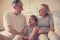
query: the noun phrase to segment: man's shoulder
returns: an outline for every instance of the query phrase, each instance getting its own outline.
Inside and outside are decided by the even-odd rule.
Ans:
[[[10,15],[11,15],[11,12],[8,12],[4,14],[5,16]]]
[[[4,14],[3,17],[9,17],[10,16],[12,12],[8,12]]]
[[[20,15],[23,16],[25,18],[27,17],[23,14]]]

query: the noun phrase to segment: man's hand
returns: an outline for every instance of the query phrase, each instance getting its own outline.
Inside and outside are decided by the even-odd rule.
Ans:
[[[18,32],[11,27],[11,25],[8,25],[7,29],[5,30],[15,35],[20,34]]]

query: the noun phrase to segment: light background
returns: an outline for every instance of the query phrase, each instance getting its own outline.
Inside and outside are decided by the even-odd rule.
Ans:
[[[26,17],[28,21],[29,16],[33,14],[37,16],[38,16],[38,11],[40,7],[41,4],[44,3],[49,5],[49,7],[53,14],[54,21],[55,25],[55,29],[58,29],[56,28],[60,29],[60,0],[21,0],[23,3],[23,9],[24,7],[23,13]],[[11,5],[12,0],[0,0],[0,30],[3,29],[4,29],[3,24],[3,14],[9,12],[10,12],[14,9],[12,9],[12,3]]]

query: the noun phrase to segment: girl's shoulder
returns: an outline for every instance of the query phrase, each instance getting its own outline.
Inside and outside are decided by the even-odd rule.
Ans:
[[[36,26],[33,28],[38,30],[39,28],[39,26]]]

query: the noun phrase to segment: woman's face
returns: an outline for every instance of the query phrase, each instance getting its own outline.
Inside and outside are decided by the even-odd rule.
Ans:
[[[46,9],[44,7],[41,7],[40,11],[39,9],[39,15],[41,16],[45,16],[46,12]]]
[[[30,25],[34,25],[36,22],[33,17],[30,17],[29,22]]]

